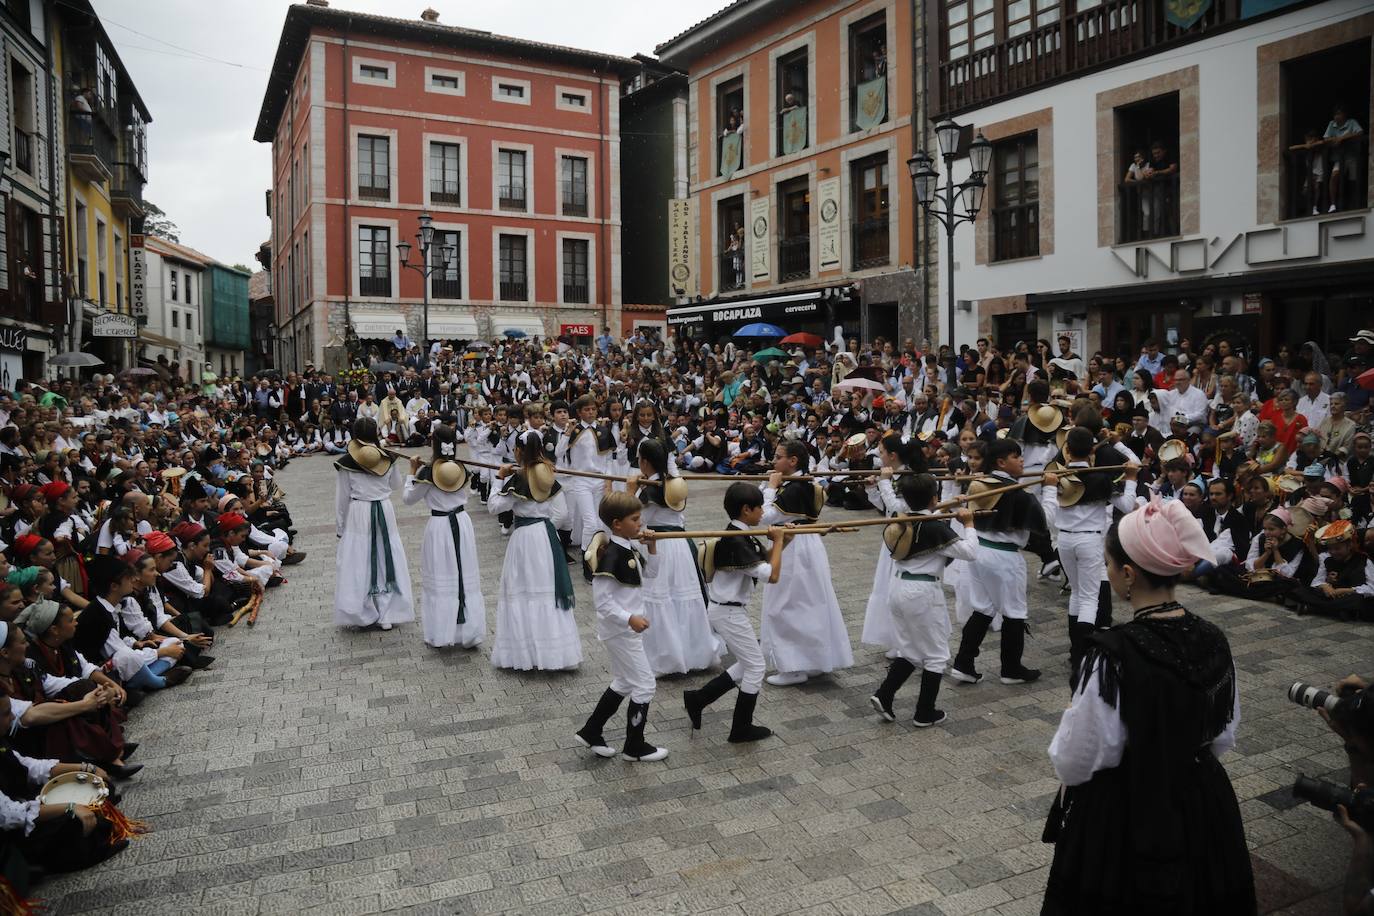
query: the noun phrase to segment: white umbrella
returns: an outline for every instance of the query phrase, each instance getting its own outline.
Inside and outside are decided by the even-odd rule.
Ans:
[[[886,391],[885,386],[878,382],[867,378],[856,378],[850,377],[834,385],[832,390],[839,390],[848,388],[868,390],[881,393]]]
[[[104,365],[103,360],[92,354],[81,351],[68,351],[59,354],[49,360],[49,365],[60,367],[90,367]]]

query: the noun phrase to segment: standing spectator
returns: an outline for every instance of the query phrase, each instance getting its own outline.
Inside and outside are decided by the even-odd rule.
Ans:
[[[1317,371],[1311,371],[1304,376],[1304,394],[1298,399],[1296,410],[1306,418],[1311,428],[1317,429],[1330,413],[1330,396],[1322,390],[1322,377]]]
[[[398,328],[391,340],[392,345],[399,354],[403,354],[410,348],[411,343],[404,330]]]
[[[1331,149],[1331,165],[1328,212],[1346,209],[1344,203],[1345,187],[1348,182],[1353,192],[1358,181],[1360,158],[1360,145],[1357,139],[1364,133],[1359,123],[1348,117],[1344,104],[1338,104],[1334,107],[1332,117],[1322,138]]]

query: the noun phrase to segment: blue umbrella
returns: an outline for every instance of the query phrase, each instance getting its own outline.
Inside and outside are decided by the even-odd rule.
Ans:
[[[502,333],[509,338],[524,338],[528,335],[522,330],[514,328],[507,328]]]
[[[775,325],[760,322],[746,325],[734,332],[732,336],[739,337],[753,337],[764,338],[775,337],[780,338],[786,336],[787,332],[783,329]]]

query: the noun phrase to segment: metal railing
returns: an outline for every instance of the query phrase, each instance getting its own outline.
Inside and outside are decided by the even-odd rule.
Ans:
[[[115,180],[112,192],[112,196],[117,199],[123,199],[133,203],[141,210],[143,206],[143,191],[145,184],[145,180],[136,167],[128,163],[118,163],[115,168]]]
[[[1038,255],[1038,200],[1027,203],[995,207],[991,210],[993,233],[993,260],[1008,260]]]
[[[719,288],[721,292],[737,290],[744,288],[746,284],[746,277],[747,263],[744,249],[734,252],[726,251],[719,256]]]
[[[16,127],[14,133],[14,145],[13,154],[16,168],[31,175],[33,174],[33,134]]]
[[[783,238],[779,240],[779,278],[782,282],[810,277],[810,239],[806,236],[801,237]]]
[[[1117,243],[1127,243],[1176,236],[1180,233],[1179,212],[1179,174],[1175,173],[1145,181],[1118,184],[1117,223]]]
[[[360,181],[357,193],[358,198],[369,200],[389,200],[390,196],[390,187],[389,182],[383,185],[375,184],[367,184]]]
[[[852,240],[853,246],[852,259],[853,269],[863,269],[886,265],[890,262],[889,239],[889,222],[887,216],[882,216],[852,223]]]
[[[589,287],[586,283],[578,284],[565,282],[563,285],[563,302],[568,303],[584,304],[590,302],[589,293]]]
[[[501,209],[527,210],[526,197],[526,189],[522,186],[500,186],[499,191],[499,197],[498,204]]]
[[[448,183],[437,180],[431,182],[430,195],[431,203],[461,206],[461,197],[458,187],[455,183]]]
[[[1362,165],[1367,162],[1367,136],[1359,133],[1336,145],[1323,144],[1312,149],[1285,149],[1283,189],[1283,218],[1290,219],[1336,211],[1366,208],[1368,196],[1368,175]],[[1332,192],[1332,178],[1336,164],[1341,166],[1334,198]]]
[[[107,172],[111,171],[116,159],[116,138],[109,129],[103,117],[95,117],[91,112],[71,111],[68,118],[67,149],[69,156],[95,156]]]
[[[580,200],[571,200],[565,197],[562,204],[563,215],[567,216],[586,217],[588,214],[588,206],[585,196]]]
[[[461,276],[455,279],[447,279],[436,276],[431,279],[431,296],[436,299],[462,299],[462,285]]]
[[[499,285],[499,298],[503,301],[525,301],[528,297],[528,285],[526,280],[500,280]]]
[[[367,296],[391,297],[392,293],[391,279],[389,275],[384,276],[361,276],[359,282],[359,289],[360,295]]]

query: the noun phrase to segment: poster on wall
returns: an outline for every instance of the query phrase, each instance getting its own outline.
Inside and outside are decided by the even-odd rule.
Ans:
[[[1060,337],[1068,337],[1070,341],[1071,352],[1081,357],[1084,348],[1083,341],[1083,330],[1080,328],[1067,328],[1057,328],[1054,333],[1055,345],[1055,354],[1058,355],[1057,342]]]
[[[770,197],[761,197],[751,201],[750,210],[750,227],[749,231],[751,276],[754,281],[768,281],[771,271],[770,263],[771,236],[769,223],[770,207]]]
[[[672,296],[680,298],[694,298],[699,293],[698,272],[695,268],[696,259],[695,232],[696,198],[669,200],[669,288]]]
[[[27,347],[27,331],[23,328],[5,325],[0,327],[0,389],[12,390],[14,383],[23,378],[23,355]]]
[[[838,269],[841,265],[840,242],[841,236],[839,200],[840,196],[840,177],[834,177],[818,182],[817,186],[819,226],[819,271]]]

